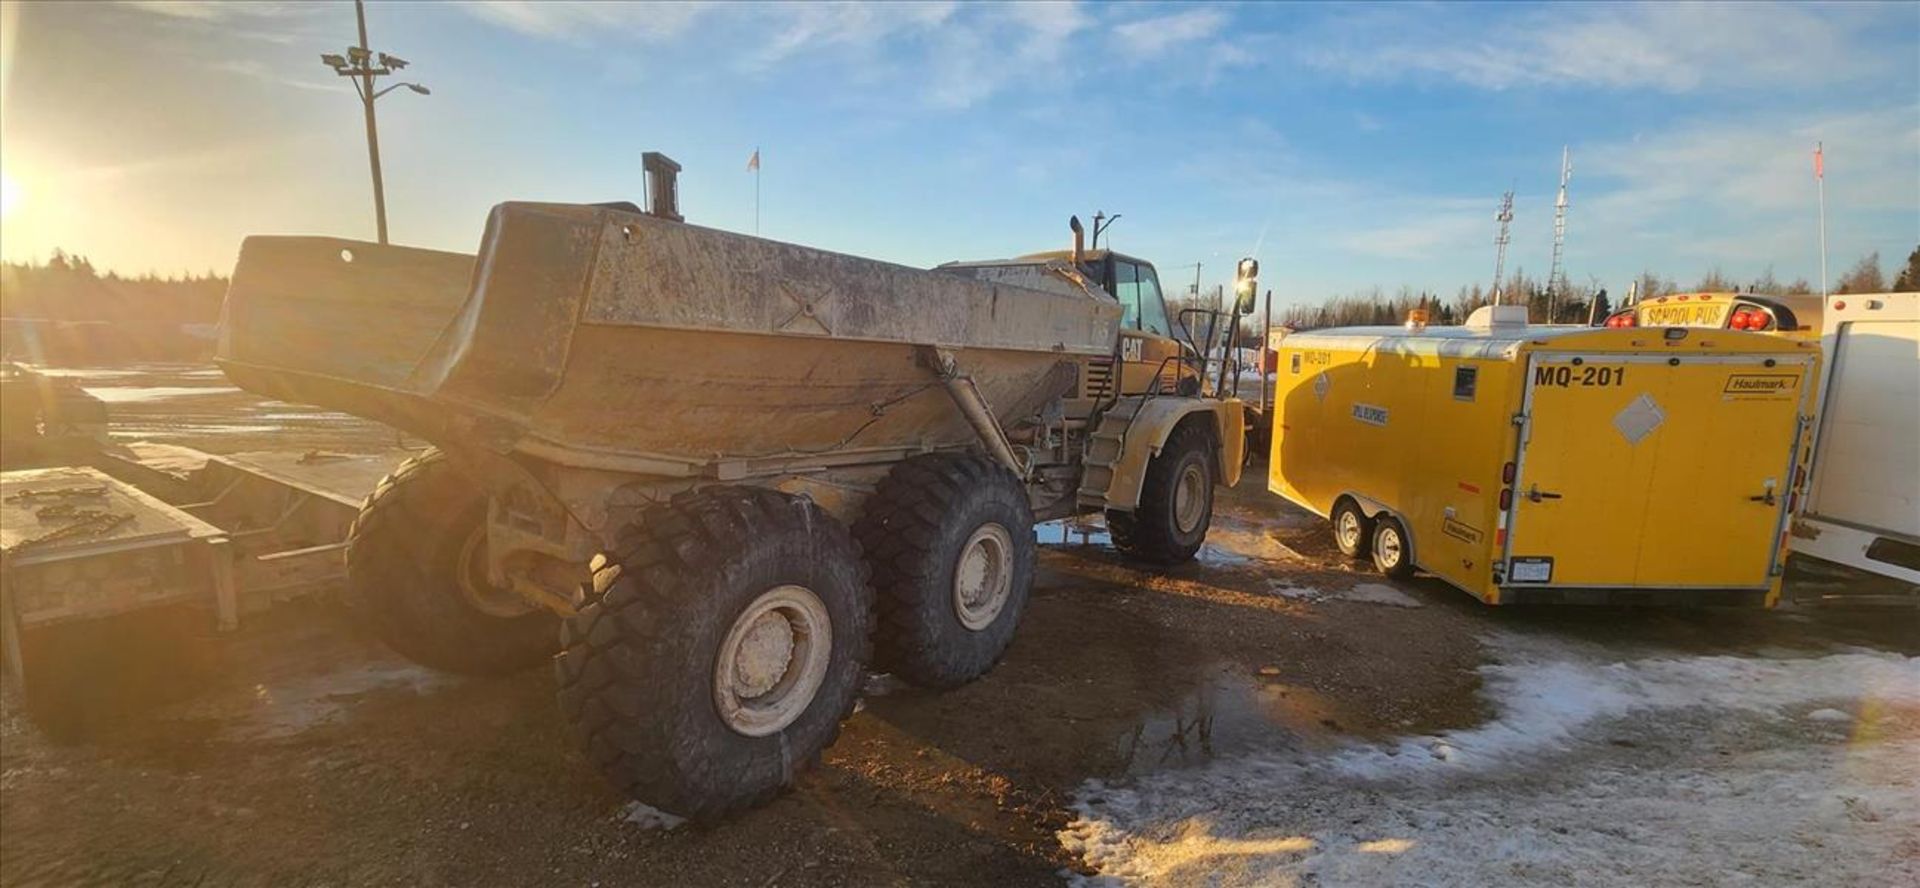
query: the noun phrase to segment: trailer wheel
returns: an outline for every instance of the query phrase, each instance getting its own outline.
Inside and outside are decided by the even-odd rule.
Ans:
[[[1031,589],[1036,550],[1031,509],[1023,484],[1009,470],[983,457],[952,454],[929,454],[901,462],[882,480],[854,530],[871,564],[878,611],[875,666],[924,687],[949,688],[971,681],[994,667],[1010,644]]]
[[[842,525],[808,500],[761,488],[718,486],[682,494],[649,509],[617,538],[614,553],[597,557],[588,602],[562,625],[563,650],[555,661],[560,706],[588,757],[612,784],[643,803],[695,820],[710,821],[773,798],[830,745],[854,706],[870,647],[871,595],[857,546]]]
[[[1136,511],[1130,513],[1108,510],[1105,518],[1115,546],[1130,557],[1163,564],[1175,564],[1191,560],[1204,541],[1210,526],[1214,492],[1213,434],[1204,422],[1183,421],[1171,434],[1158,455],[1149,462]]]
[[[1375,519],[1371,557],[1376,568],[1390,578],[1399,580],[1410,579],[1414,573],[1410,542],[1402,524],[1391,515],[1382,514]]]
[[[1345,556],[1355,559],[1367,559],[1372,551],[1372,539],[1375,532],[1375,523],[1359,507],[1354,500],[1342,497],[1336,504],[1330,516],[1334,540],[1339,551]]]
[[[348,532],[346,604],[358,622],[403,656],[431,668],[470,674],[501,674],[526,669],[550,657],[555,648],[556,617],[487,580],[485,558],[487,500],[484,492],[436,449],[407,460],[381,481],[366,500]]]

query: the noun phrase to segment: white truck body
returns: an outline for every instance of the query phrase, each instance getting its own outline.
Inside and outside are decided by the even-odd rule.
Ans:
[[[1920,293],[1832,295],[1826,300],[1822,344],[1828,370],[1823,385],[1808,493],[1791,538],[1793,552],[1894,579],[1920,588]]]

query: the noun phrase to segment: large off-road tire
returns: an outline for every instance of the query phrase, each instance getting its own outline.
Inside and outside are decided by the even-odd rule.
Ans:
[[[597,558],[588,602],[562,625],[563,649],[555,661],[560,705],[588,757],[617,788],[648,805],[698,821],[710,821],[772,799],[837,738],[840,724],[852,712],[870,651],[871,595],[859,550],[843,525],[808,500],[760,488],[717,486],[682,494],[646,510],[638,522],[621,533],[612,552]]]
[[[1184,421],[1173,430],[1158,455],[1149,462],[1137,508],[1132,512],[1107,511],[1106,520],[1115,547],[1132,558],[1162,564],[1178,564],[1192,559],[1204,542],[1211,520],[1216,470],[1214,458],[1214,434],[1203,418]]]
[[[984,457],[960,454],[927,454],[900,463],[881,481],[854,529],[871,567],[879,619],[876,631],[876,667],[924,687],[945,688],[961,685],[987,672],[1000,660],[1011,642],[1031,591],[1036,549],[1031,508],[1023,485],[1011,471]]]
[[[402,462],[366,499],[348,534],[346,604],[354,618],[401,655],[430,668],[469,674],[503,674],[529,668],[549,658],[556,647],[556,616],[487,581],[485,556],[487,499],[483,490],[436,449]]]

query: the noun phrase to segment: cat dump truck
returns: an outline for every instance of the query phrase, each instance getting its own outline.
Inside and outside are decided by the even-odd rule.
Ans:
[[[553,660],[561,707],[589,758],[616,786],[653,807],[710,820],[775,795],[838,734],[869,665],[928,687],[956,686],[990,670],[1009,645],[1033,581],[1036,521],[1102,511],[1125,553],[1162,564],[1191,558],[1209,528],[1215,486],[1238,480],[1241,405],[1180,393],[1087,392],[1088,366],[1115,359],[1122,307],[1072,255],[927,271],[684,224],[656,180],[653,206],[504,203],[492,210],[477,257],[308,236],[247,238],[225,304],[218,362],[238,385],[276,398],[318,404],[382,420],[438,445],[378,484],[348,535],[346,603],[393,648],[427,666],[482,674]]]
[[[1350,328],[1293,333],[1279,344],[1278,415],[1270,461],[1269,490],[1330,520],[1339,550],[1400,578],[1422,569],[1490,603],[1775,604],[1780,593],[1789,519],[1804,483],[1819,343],[1748,332],[1694,328],[1529,326],[1521,305],[1481,308],[1462,327]]]

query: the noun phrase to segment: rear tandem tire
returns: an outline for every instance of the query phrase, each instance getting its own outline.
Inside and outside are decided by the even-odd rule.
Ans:
[[[1392,515],[1382,514],[1375,519],[1371,557],[1376,568],[1391,579],[1402,580],[1411,578],[1415,572],[1411,555],[1411,545],[1404,526]]]
[[[1372,540],[1375,530],[1374,521],[1366,515],[1352,499],[1342,498],[1335,506],[1330,516],[1334,540],[1339,551],[1351,559],[1368,559],[1372,551]]]
[[[436,449],[406,460],[380,482],[364,502],[347,535],[345,603],[353,617],[395,651],[424,666],[464,674],[504,674],[529,668],[549,658],[554,651],[557,620],[551,613],[487,582],[484,564],[487,500],[483,490]]]
[[[1036,553],[1032,514],[1025,488],[1010,470],[982,456],[930,453],[900,463],[882,480],[854,529],[871,566],[878,613],[875,666],[922,687],[953,688],[985,674],[1001,659],[1011,642],[1030,593]]]
[[[1132,512],[1106,511],[1106,521],[1115,547],[1132,558],[1167,565],[1191,561],[1203,543],[1210,527],[1215,484],[1214,432],[1204,421],[1188,420],[1177,426],[1148,466],[1136,510]]]
[[[765,802],[785,788],[837,738],[841,722],[852,712],[870,650],[871,596],[857,546],[842,525],[808,500],[761,488],[716,486],[678,495],[669,503],[651,507],[616,540],[615,553],[597,557],[587,604],[562,624],[563,650],[555,660],[559,703],[586,755],[612,784],[632,797],[670,813],[706,823]]]

